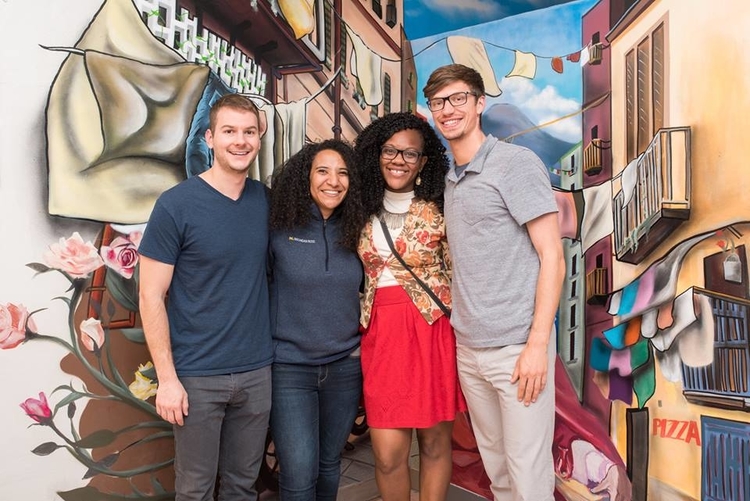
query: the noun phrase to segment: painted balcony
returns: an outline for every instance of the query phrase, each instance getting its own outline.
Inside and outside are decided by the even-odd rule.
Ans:
[[[199,19],[199,25],[227,39],[230,45],[251,52],[258,64],[262,61],[270,62],[277,77],[282,74],[319,70],[324,59],[324,50],[323,37],[318,34],[315,41],[309,34],[298,39],[294,31],[298,21],[294,19],[287,20],[280,14],[275,1],[267,0],[252,2],[245,0],[227,0],[210,2],[205,0],[181,0],[179,4]],[[316,33],[325,33],[323,9],[317,7],[314,13]]]
[[[699,290],[700,294],[708,296],[711,302],[715,324],[714,347],[714,360],[712,364],[704,367],[694,367],[682,366],[683,392],[687,400],[693,403],[738,410],[750,411],[750,345],[748,315],[750,311],[750,301],[705,290]]]
[[[597,65],[601,64],[602,60],[602,43],[597,43],[590,46],[589,53],[589,64],[593,65]]]
[[[635,169],[635,182],[631,193],[626,194],[621,190],[615,196],[613,206],[615,249],[618,260],[633,264],[639,263],[671,233],[690,216],[690,181],[691,177],[690,130],[689,126],[660,129],[645,151],[631,168]]]
[[[595,138],[584,148],[583,155],[583,167],[584,173],[588,176],[593,176],[599,174],[603,168],[603,153],[602,149],[603,143],[602,139]]]
[[[586,302],[590,305],[604,305],[607,301],[609,290],[609,269],[601,267],[603,268],[594,268],[586,274]]]

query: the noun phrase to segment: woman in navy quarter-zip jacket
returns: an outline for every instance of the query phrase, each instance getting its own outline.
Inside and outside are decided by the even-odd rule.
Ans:
[[[312,501],[335,500],[339,482],[341,454],[356,416],[361,393],[362,380],[359,353],[359,292],[362,279],[362,267],[355,250],[363,218],[359,196],[358,178],[353,171],[351,147],[338,139],[306,145],[286,163],[274,179],[271,194],[269,264],[272,332],[275,350],[271,425],[280,471],[280,493],[282,501]]]

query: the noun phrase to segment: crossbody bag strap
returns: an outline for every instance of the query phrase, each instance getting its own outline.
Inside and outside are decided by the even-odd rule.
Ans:
[[[406,270],[408,270],[416,281],[425,291],[435,303],[442,310],[446,317],[450,318],[452,312],[448,308],[437,296],[415,273],[412,268],[407,265],[400,254],[396,250],[390,234],[386,224],[382,218],[379,218],[379,221],[390,249],[392,253]]]

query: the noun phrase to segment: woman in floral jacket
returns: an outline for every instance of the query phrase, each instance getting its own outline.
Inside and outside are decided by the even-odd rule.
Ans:
[[[373,122],[359,135],[355,148],[362,178],[364,208],[369,217],[360,237],[358,252],[364,265],[365,283],[361,312],[363,334],[361,347],[365,405],[376,462],[376,480],[384,501],[408,501],[410,494],[409,456],[412,428],[417,430],[420,454],[420,499],[433,501],[446,499],[451,473],[451,431],[456,414],[466,408],[458,383],[454,333],[442,309],[413,277],[412,271],[446,307],[450,307],[450,263],[442,211],[444,180],[448,165],[444,147],[428,123],[410,113],[391,113]],[[386,237],[386,229],[396,250],[411,271],[394,255]]]

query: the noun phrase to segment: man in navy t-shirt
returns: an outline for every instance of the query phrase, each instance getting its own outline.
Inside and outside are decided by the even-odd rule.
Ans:
[[[271,402],[271,364],[273,356],[270,329],[266,265],[268,207],[264,185],[247,177],[247,172],[258,154],[262,132],[259,112],[251,100],[234,93],[220,98],[210,109],[210,126],[204,136],[215,157],[210,169],[175,186],[158,197],[140,247],[140,309],[146,338],[158,376],[157,412],[174,427],[175,449],[176,501],[212,499],[217,472],[221,478],[219,499],[242,501],[258,499],[254,486],[264,450]]]

